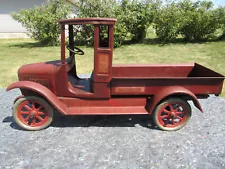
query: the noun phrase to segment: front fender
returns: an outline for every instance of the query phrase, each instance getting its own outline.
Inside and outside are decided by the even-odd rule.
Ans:
[[[37,93],[47,100],[52,104],[52,106],[56,108],[60,113],[65,114],[66,114],[66,106],[58,99],[54,93],[44,86],[40,84],[34,82],[28,81],[18,81],[20,82],[15,82],[9,85],[6,90],[7,91],[17,88],[23,89],[27,89]]]
[[[147,107],[146,107],[149,113],[151,114],[156,106],[158,105],[158,103],[167,97],[172,96],[170,97],[175,96],[177,97],[182,96],[189,96],[193,102],[196,107],[202,112],[203,112],[203,110],[196,96],[189,90],[183,87],[179,86],[169,86],[171,87],[166,87],[161,90],[152,97],[151,98],[147,104]]]

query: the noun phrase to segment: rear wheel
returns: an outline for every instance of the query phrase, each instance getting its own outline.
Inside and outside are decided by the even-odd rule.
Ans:
[[[13,117],[16,123],[22,128],[28,130],[39,130],[43,129],[47,127],[51,124],[53,117],[53,109],[49,103],[43,99],[39,97],[33,96],[29,96],[22,98],[18,99],[14,105],[13,110]]]
[[[185,126],[189,120],[191,116],[191,108],[187,101],[185,101],[179,98],[171,98],[164,101],[158,105],[156,107],[153,114],[153,119],[155,123],[160,129],[170,131],[178,130]]]

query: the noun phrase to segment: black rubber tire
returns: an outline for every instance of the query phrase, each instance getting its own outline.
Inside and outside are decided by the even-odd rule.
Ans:
[[[23,129],[32,131],[41,130],[48,127],[52,122],[53,118],[54,111],[53,110],[52,106],[45,100],[39,97],[35,96],[26,96],[28,97],[21,98],[16,101],[13,107],[13,118],[16,123],[19,127]],[[18,109],[21,104],[26,101],[37,101],[43,105],[47,110],[49,115],[47,120],[43,125],[39,126],[30,126],[26,124],[25,124],[19,119],[18,114]]]
[[[192,111],[190,106],[188,102],[179,98],[170,98],[166,100],[157,105],[153,113],[153,120],[155,124],[159,129],[167,131],[175,131],[180,129],[186,125],[190,119],[192,114]],[[168,127],[162,124],[163,120],[160,123],[159,117],[158,119],[159,116],[162,117],[161,115],[162,111],[160,110],[167,107],[164,107],[171,104],[180,104],[184,110],[184,115],[186,116],[182,122],[180,120],[180,125],[178,122],[178,125],[173,127],[174,126],[170,126]],[[168,118],[167,120],[169,121]],[[169,125],[171,125],[170,123]],[[171,119],[170,120],[171,122]]]

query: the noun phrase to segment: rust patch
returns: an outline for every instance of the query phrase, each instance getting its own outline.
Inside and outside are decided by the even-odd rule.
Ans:
[[[35,82],[40,84],[48,88],[49,88],[49,81],[45,79],[29,78],[29,81]]]
[[[109,63],[109,58],[108,54],[104,54],[102,53],[100,54],[99,52],[99,60],[98,69],[98,73],[108,73]]]
[[[145,87],[116,87],[115,90],[116,93],[144,93],[145,91]]]

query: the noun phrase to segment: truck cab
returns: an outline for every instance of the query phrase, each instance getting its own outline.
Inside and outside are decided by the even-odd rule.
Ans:
[[[32,81],[43,85],[50,89],[56,96],[61,97],[67,97],[90,98],[109,98],[111,97],[109,84],[111,80],[112,76],[112,60],[113,50],[114,28],[115,23],[117,19],[109,18],[84,18],[80,19],[72,19],[62,20],[58,21],[60,25],[61,29],[61,60],[46,62],[30,64],[25,65],[20,68],[18,72],[18,76],[20,81]],[[84,55],[84,52],[76,46],[76,35],[74,35],[74,28],[78,25],[84,25],[88,24],[94,27],[94,65],[92,73],[90,78],[79,78],[77,74],[76,67],[80,65],[76,65],[76,55]],[[66,44],[67,38],[68,40],[68,44]],[[26,93],[26,89],[22,92]]]
[[[114,30],[114,26],[117,19],[109,18],[86,18],[84,19],[78,19],[60,20],[59,22],[61,26],[61,60],[62,64],[67,64],[71,69],[68,71],[67,76],[63,77],[65,78],[64,82],[69,82],[68,85],[59,85],[62,86],[68,87],[68,96],[91,98],[111,98],[110,91],[110,86],[109,84],[111,80],[112,76],[112,58],[113,52]],[[74,34],[73,27],[77,25],[82,25],[87,24],[93,25],[94,29],[94,68],[91,77],[87,79],[81,79],[77,76],[75,60],[75,54],[84,54],[84,52],[78,48],[74,46],[77,43],[74,40]],[[68,25],[69,29],[68,28],[69,34],[69,45],[66,47],[69,51],[69,57],[67,60],[65,57],[65,26]],[[65,91],[59,94],[65,96]],[[68,80],[66,79],[68,76]]]

